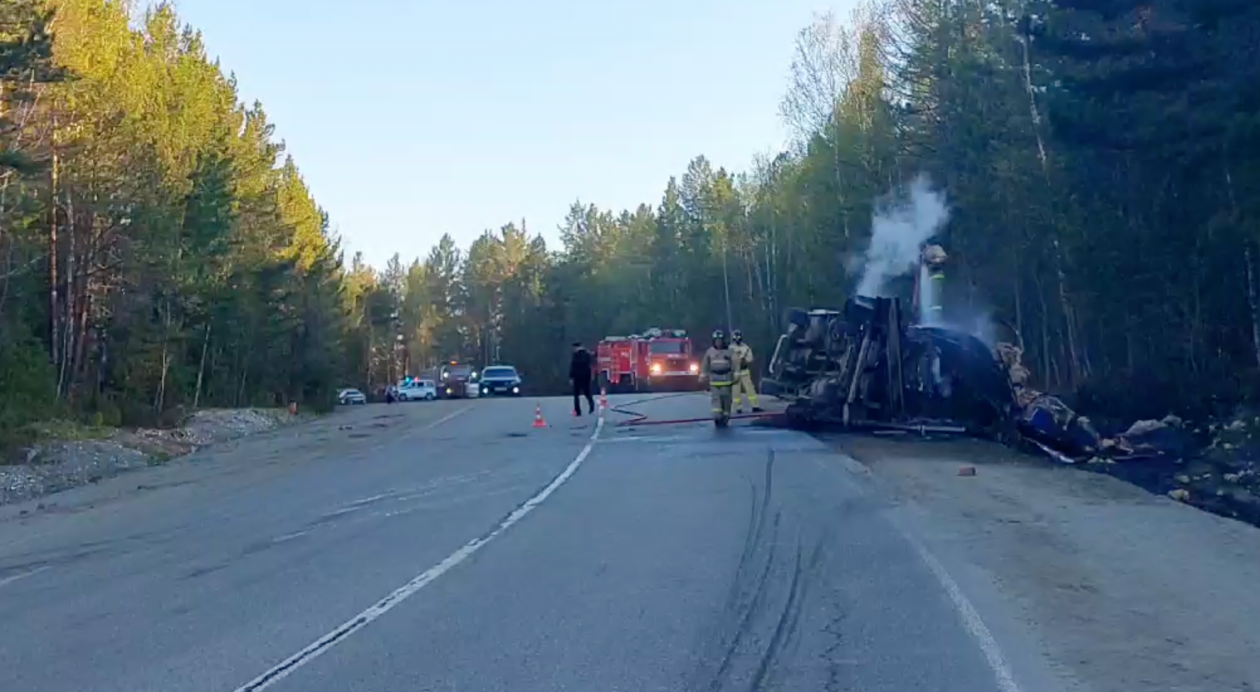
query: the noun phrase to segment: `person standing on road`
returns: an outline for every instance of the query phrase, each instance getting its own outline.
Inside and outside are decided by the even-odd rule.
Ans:
[[[757,393],[751,375],[751,367],[753,360],[753,353],[750,346],[744,343],[741,330],[735,329],[732,333],[732,344],[730,348],[735,373],[732,389],[732,401],[736,413],[742,413],[741,393],[746,397],[754,413],[761,413],[763,409],[759,406]]]
[[[569,376],[573,395],[573,416],[581,416],[580,397],[584,396],[588,405],[588,413],[594,414],[594,401],[591,390],[592,370],[592,362],[590,353],[584,348],[580,342],[574,342]]]
[[[730,416],[732,405],[731,397],[734,374],[734,356],[727,342],[723,331],[715,330],[712,334],[712,345],[705,353],[700,364],[700,381],[709,383],[711,397],[712,413],[716,424],[724,428]]]

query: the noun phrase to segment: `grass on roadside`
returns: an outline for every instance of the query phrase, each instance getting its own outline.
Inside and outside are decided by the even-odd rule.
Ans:
[[[116,432],[116,428],[110,426],[87,424],[71,420],[61,419],[56,419],[33,423],[27,426],[36,441],[79,441],[96,440],[108,438]]]

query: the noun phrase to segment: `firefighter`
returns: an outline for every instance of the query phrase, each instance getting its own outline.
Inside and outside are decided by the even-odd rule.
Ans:
[[[709,382],[714,423],[719,427],[724,427],[729,419],[732,406],[731,391],[734,380],[734,370],[733,353],[726,343],[725,334],[720,330],[715,330],[712,335],[712,345],[705,353],[700,365],[700,380]]]
[[[758,402],[758,398],[751,374],[751,367],[753,360],[753,353],[750,347],[743,341],[742,332],[737,329],[732,331],[732,344],[731,348],[735,370],[734,381],[732,389],[732,401],[736,413],[742,413],[741,393],[746,397],[754,413],[758,413],[763,411]]]

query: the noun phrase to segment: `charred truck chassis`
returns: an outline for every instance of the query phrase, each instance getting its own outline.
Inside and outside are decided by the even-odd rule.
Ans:
[[[899,299],[856,296],[848,300],[843,311],[792,309],[788,316],[789,326],[778,342],[761,393],[790,401],[786,414],[790,425],[801,428],[881,429],[970,434],[1012,441],[1016,423],[1016,403],[1010,380],[992,351],[975,336],[947,328],[905,324]]]

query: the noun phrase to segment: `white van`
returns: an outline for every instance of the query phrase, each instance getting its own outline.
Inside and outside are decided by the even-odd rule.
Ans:
[[[396,390],[399,401],[413,401],[420,400],[431,401],[437,399],[437,391],[435,382],[431,380],[413,380],[408,383],[400,383]]]

